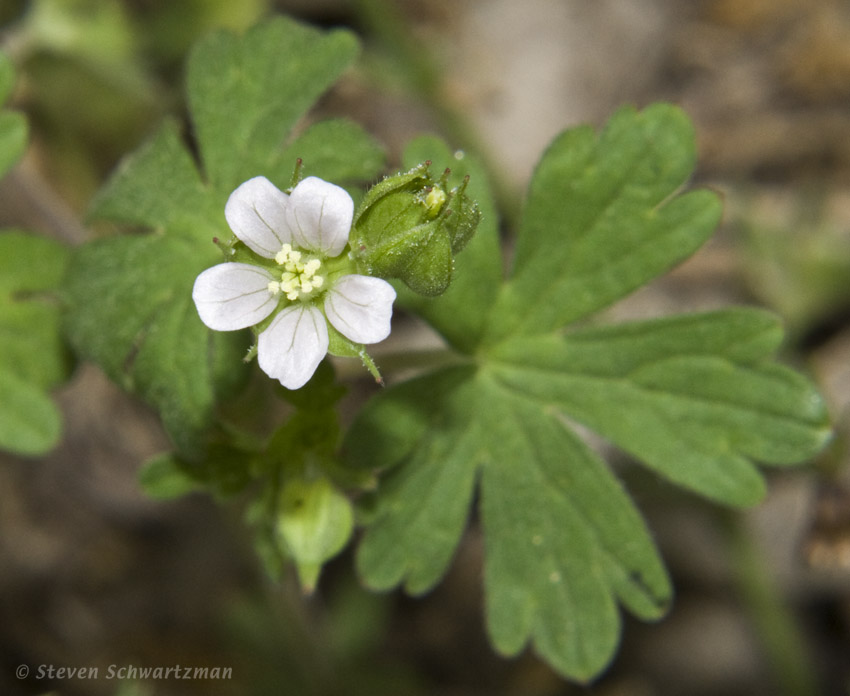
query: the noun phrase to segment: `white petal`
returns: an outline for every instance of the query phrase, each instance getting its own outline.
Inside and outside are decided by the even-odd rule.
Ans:
[[[277,188],[265,177],[259,176],[242,183],[230,196],[225,207],[225,217],[230,227],[236,236],[256,253],[266,258],[274,258],[284,243],[291,243],[292,239],[285,218],[289,197]]]
[[[264,319],[274,310],[279,300],[268,291],[268,283],[274,279],[269,272],[259,267],[248,264],[232,262],[220,264],[205,270],[196,278],[192,295],[201,319],[209,328],[221,331],[228,331],[242,329],[256,324]]]
[[[332,325],[345,336],[356,343],[370,344],[380,342],[389,335],[391,326],[392,304],[396,297],[396,292],[389,283],[382,279],[360,275],[348,275],[340,279],[328,294],[325,301],[325,312]]]
[[[258,362],[262,370],[270,376],[279,380],[283,386],[289,389],[298,389],[308,381],[327,352],[328,346],[328,335],[326,322],[320,310],[312,306],[297,303],[281,311],[258,338]]]
[[[354,205],[352,199],[344,189],[316,177],[308,177],[299,183],[290,194],[286,216],[286,220],[296,245],[304,249],[322,252],[329,257],[334,257],[340,254],[348,241],[353,219]]]

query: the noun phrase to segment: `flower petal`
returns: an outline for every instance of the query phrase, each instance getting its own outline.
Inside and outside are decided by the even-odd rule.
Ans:
[[[278,189],[265,177],[259,176],[242,183],[230,196],[225,207],[225,217],[230,227],[236,236],[256,253],[266,258],[274,258],[284,243],[291,243],[292,239],[285,218],[289,196]]]
[[[383,340],[389,335],[391,326],[392,304],[396,297],[396,292],[389,283],[381,279],[357,274],[345,276],[338,281],[327,295],[324,307],[328,319],[335,328],[352,341],[365,344],[376,343]]]
[[[352,199],[344,189],[316,177],[308,177],[299,183],[290,194],[286,215],[287,224],[296,245],[304,249],[321,252],[330,257],[339,256],[348,241],[353,219],[354,205]]]
[[[328,335],[326,322],[320,310],[313,306],[297,303],[282,310],[258,337],[258,362],[262,370],[271,377],[279,380],[283,386],[289,389],[298,389],[308,381],[327,352],[328,346]]]
[[[233,262],[216,265],[205,270],[196,278],[192,295],[200,317],[204,324],[213,330],[226,331],[242,329],[257,324],[268,316],[278,304],[278,299],[268,291],[268,283],[274,279],[268,271],[250,264]]]

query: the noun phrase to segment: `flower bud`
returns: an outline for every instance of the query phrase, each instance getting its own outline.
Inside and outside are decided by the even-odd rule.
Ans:
[[[439,295],[446,290],[451,280],[454,255],[463,249],[474,233],[481,216],[476,202],[465,195],[467,180],[449,191],[448,183],[449,169],[438,179],[433,179],[427,162],[405,173],[386,178],[367,192],[355,216],[351,245],[355,258],[368,269],[368,274],[386,278],[399,278],[415,292],[429,296]]]
[[[353,529],[353,513],[350,501],[324,475],[313,479],[296,478],[287,482],[282,490],[280,516],[278,522],[278,532],[295,562],[303,589],[308,593],[314,590],[323,563],[339,552],[349,540]]]

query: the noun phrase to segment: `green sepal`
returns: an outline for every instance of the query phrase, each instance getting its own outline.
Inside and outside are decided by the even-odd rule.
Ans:
[[[407,172],[386,178],[367,192],[355,214],[351,242],[354,258],[368,274],[385,278],[399,278],[414,292],[427,296],[441,295],[450,284],[454,267],[454,255],[463,249],[472,237],[481,217],[477,203],[466,195],[466,181],[453,188],[448,187],[448,169],[439,179],[432,176],[428,163],[423,163]]]
[[[451,286],[439,297],[424,297],[402,287],[398,287],[398,304],[416,313],[438,331],[455,350],[466,353],[474,352],[485,329],[489,313],[502,285],[503,264],[500,246],[498,217],[485,170],[474,156],[453,151],[444,142],[433,136],[423,136],[410,142],[404,151],[403,162],[412,168],[417,162],[430,161],[437,170],[451,168],[449,186],[459,186],[468,180],[467,192],[480,208],[481,221],[468,245],[456,259]]]
[[[384,382],[376,365],[363,344],[356,343],[347,338],[343,335],[329,322],[327,324],[329,340],[329,344],[328,353],[335,356],[342,357],[356,357],[360,358],[364,366],[380,385]]]

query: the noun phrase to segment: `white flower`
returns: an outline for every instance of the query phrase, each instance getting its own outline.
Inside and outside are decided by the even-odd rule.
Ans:
[[[344,189],[312,176],[303,180],[287,195],[262,176],[242,183],[231,195],[225,207],[225,218],[238,239],[268,263],[226,262],[203,271],[194,282],[193,298],[202,321],[212,330],[229,331],[252,327],[278,312],[259,335],[257,348],[259,367],[289,389],[298,389],[308,381],[330,347],[327,323],[355,344],[375,344],[389,336],[395,290],[385,280],[353,273],[354,265],[345,252],[353,218],[353,201]]]

